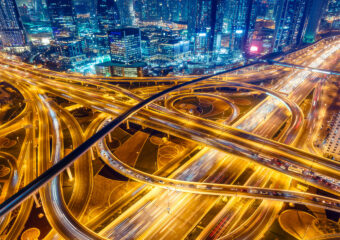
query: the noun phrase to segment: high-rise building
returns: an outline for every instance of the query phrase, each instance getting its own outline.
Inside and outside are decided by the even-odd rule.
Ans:
[[[141,15],[141,19],[146,20],[159,20],[161,19],[161,15],[159,11],[159,1],[157,0],[141,0],[142,2]]]
[[[135,25],[135,18],[134,5],[134,1],[132,0],[117,0],[119,12],[120,12],[122,26],[131,26]]]
[[[43,9],[43,5],[42,0],[34,0],[34,8],[35,12],[39,14],[40,13],[42,13]]]
[[[146,37],[143,37],[141,41],[141,49],[143,58],[149,58],[156,55],[158,52],[158,46],[159,44],[157,39],[150,39]]]
[[[97,5],[97,16],[99,25],[99,29],[102,34],[106,35],[108,31],[117,28],[121,23],[120,13],[115,0],[98,0]]]
[[[96,52],[101,55],[104,54],[109,54],[110,50],[109,51],[108,33],[110,30],[118,28],[121,24],[121,18],[119,9],[117,4],[115,0],[98,0],[97,3],[97,14],[99,32],[96,36],[95,41],[96,39]]]
[[[72,0],[73,5],[75,9],[76,13],[79,13],[79,8],[81,12],[89,12],[91,15],[91,17],[96,15],[97,11],[97,3],[100,1],[98,0]]]
[[[278,0],[255,0],[255,2],[254,3],[257,10],[257,17],[267,20],[274,20],[275,16],[274,17],[274,13],[276,2]]]
[[[257,9],[254,0],[222,0],[220,4],[222,13],[217,13],[218,19],[223,19],[222,23],[218,23],[215,29],[222,33],[223,41],[227,43],[227,48],[230,54],[239,56],[246,52],[251,41],[255,26],[256,18],[256,11]]]
[[[75,12],[73,7],[72,0],[46,0],[48,12],[50,19],[54,37],[57,41],[61,39],[72,39],[76,38],[77,34],[77,28],[75,18]]]
[[[190,40],[192,48],[195,54],[205,54],[213,51],[215,33],[216,17],[217,3],[221,0],[190,0],[189,4],[190,8],[189,7],[188,28],[188,39]]]
[[[26,45],[26,37],[22,22],[21,21],[18,10],[15,0],[1,0],[0,3],[0,41],[3,47],[18,47]]]
[[[304,24],[303,25],[306,4],[306,0],[278,0],[277,4],[276,13],[275,38],[274,36],[273,51],[283,51],[288,50],[295,46],[299,44],[302,36]]]
[[[121,29],[116,29],[109,31],[108,35],[109,39],[110,50],[111,60],[114,62],[118,62],[126,64],[131,64],[139,61],[142,59],[141,48],[141,31],[137,28],[119,28]]]
[[[329,2],[327,10],[327,14],[328,16],[332,16],[339,17],[340,11],[340,1],[338,0],[329,0]]]
[[[326,8],[322,17],[320,25],[320,30],[326,31],[333,30],[340,30],[340,17],[339,19],[340,13],[340,1],[336,0],[330,0],[328,1],[328,5]]]
[[[137,12],[140,19],[145,20],[161,20],[168,21],[183,22],[187,22],[188,18],[188,6],[189,0],[137,0],[135,3]]]
[[[173,18],[174,21],[186,22],[188,21],[189,9],[189,0],[178,0],[179,4],[179,8],[177,10],[178,12]]]
[[[189,41],[180,40],[174,41],[168,41],[170,42],[160,44],[159,48],[160,46],[161,55],[172,60],[183,59],[189,52]]]
[[[323,15],[326,9],[327,5],[327,0],[308,0],[310,1],[306,1],[305,21],[304,26],[302,38],[301,40],[306,43],[313,43],[315,40],[317,31],[319,27],[321,18]]]

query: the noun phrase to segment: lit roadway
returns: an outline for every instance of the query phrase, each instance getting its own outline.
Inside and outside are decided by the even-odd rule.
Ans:
[[[299,65],[287,63],[286,62],[274,61],[268,60],[268,63],[271,64],[272,64],[285,67],[289,67],[297,69],[306,70],[311,70],[313,72],[322,73],[332,75],[339,75],[340,77],[340,72],[336,71],[333,71],[321,69],[311,67],[307,67]]]
[[[338,171],[340,164],[334,161],[317,156],[312,155],[303,151],[281,144],[235,128],[215,123],[212,126],[210,121],[191,121],[177,113],[172,113],[166,109],[166,114],[160,113],[151,109],[142,109],[136,116],[142,115],[135,121],[165,132],[170,126],[172,134],[192,140],[194,135],[196,140],[204,144],[230,152],[234,152],[240,154],[244,157],[250,158],[260,163],[286,173],[294,177],[299,177],[299,179],[308,181],[312,184],[332,191],[338,186],[333,186],[333,181],[322,182],[316,181],[312,178],[314,174],[307,178],[305,174],[301,174],[283,169],[273,159],[285,156],[284,160],[301,167],[306,170],[312,170],[319,176],[325,175],[335,178],[336,184],[339,177]],[[135,100],[123,98],[119,96],[114,97],[102,95],[95,91],[89,91],[81,90],[87,88],[77,85],[73,86],[65,85],[53,79],[49,80],[51,84],[46,83],[45,79],[35,78],[34,82],[32,81],[33,75],[29,75],[29,79],[25,78],[22,80],[40,87],[44,90],[81,104],[92,107],[97,110],[117,115],[121,114],[125,109],[132,106],[126,103],[135,103]],[[291,138],[298,134],[299,129],[303,124],[299,108],[286,98],[280,97],[283,104],[287,106],[293,114],[293,120],[291,125],[288,138]],[[279,99],[279,95],[272,91],[256,86],[250,86],[244,83],[230,82],[219,85],[220,87],[227,86],[245,87],[263,91]],[[125,102],[121,102],[114,99],[124,99]],[[259,157],[259,153],[260,153],[267,158],[263,158]],[[265,159],[271,159],[273,160],[269,162]],[[246,125],[251,124],[247,120]],[[285,90],[288,85],[284,84]],[[205,87],[200,84],[200,88]],[[160,108],[156,106],[156,111]],[[275,124],[279,121],[273,121]],[[211,83],[207,86],[211,87]]]
[[[318,102],[323,80],[317,69],[330,69],[339,54],[339,39],[321,41],[306,51],[304,58],[293,58],[290,54],[285,57],[294,66],[305,66],[302,71],[288,72],[259,62],[206,77],[179,77],[123,80],[119,78],[84,77],[74,74],[58,73],[28,65],[4,55],[0,57],[1,78],[19,90],[27,102],[24,110],[16,117],[0,127],[0,135],[4,136],[25,126],[26,135],[19,157],[16,161],[18,168],[17,177],[13,177],[6,201],[0,207],[1,220],[0,229],[4,229],[9,222],[10,210],[21,204],[20,211],[9,229],[6,239],[14,239],[18,237],[29,215],[33,202],[31,197],[39,188],[39,195],[47,218],[53,229],[45,239],[55,239],[60,235],[67,239],[129,239],[134,238],[149,239],[174,238],[174,233],[185,236],[199,223],[192,219],[201,219],[206,213],[202,209],[209,209],[224,196],[231,197],[227,204],[199,235],[201,239],[223,237],[237,239],[255,239],[263,234],[282,207],[282,202],[296,203],[340,212],[340,203],[339,199],[289,189],[291,178],[339,196],[340,163],[319,156],[317,151],[308,152],[309,147],[296,148],[303,137],[304,116],[299,106],[312,90],[316,89],[313,100]],[[110,151],[106,144],[105,135],[127,120],[201,144],[204,148],[195,156],[169,176],[164,177],[145,173],[125,164]],[[99,224],[111,214],[105,211],[99,216],[86,224],[84,216],[93,188],[92,156],[94,148],[109,167],[132,179],[145,184],[141,189],[156,186],[115,220],[103,226]],[[173,103],[188,96],[201,96],[222,101],[232,107],[232,113],[226,120],[217,122],[184,113],[175,108]],[[245,89],[253,93],[267,94],[265,99],[237,120],[240,110],[226,95],[219,91],[223,88]],[[83,131],[78,122],[69,112],[53,101],[49,94],[60,97],[102,113]],[[140,83],[142,88],[147,81],[172,83],[168,88],[149,88],[151,97],[145,99],[130,91],[111,84],[124,81],[133,84]],[[61,186],[63,180],[59,174],[72,164],[73,188],[70,200],[65,204]],[[66,126],[71,136],[73,152],[64,157],[65,150],[62,123]],[[258,209],[244,222],[240,222],[241,217],[256,199],[262,200]],[[281,79],[269,88],[248,83],[269,77]],[[235,185],[235,180],[250,166],[255,170],[243,185]],[[281,127],[283,129],[278,141],[270,140]],[[187,219],[182,229],[177,229],[183,222],[174,216],[182,216]],[[325,109],[313,107],[310,114],[314,115]],[[320,126],[320,121],[307,121],[312,126]],[[165,107],[157,104],[159,100],[165,101]],[[11,198],[7,198],[21,187],[20,191]],[[168,207],[173,215],[163,211]],[[314,135],[310,134],[306,137],[314,139]],[[258,165],[250,165],[249,159]],[[251,70],[255,67],[264,71]],[[239,197],[246,199],[240,203]],[[239,224],[244,228],[235,228]],[[212,95],[209,90],[216,91]]]

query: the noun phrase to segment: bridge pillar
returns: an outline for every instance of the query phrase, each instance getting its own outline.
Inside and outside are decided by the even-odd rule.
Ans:
[[[110,131],[108,135],[109,139],[110,144],[112,141],[111,133]]]
[[[36,208],[40,208],[41,206],[41,205],[36,195],[37,194],[33,194],[33,198],[36,206]]]
[[[73,179],[73,176],[71,171],[69,167],[67,167],[66,170],[68,176],[70,181],[74,180]]]
[[[93,147],[90,148],[91,158],[93,160],[95,160],[94,152],[93,151]]]

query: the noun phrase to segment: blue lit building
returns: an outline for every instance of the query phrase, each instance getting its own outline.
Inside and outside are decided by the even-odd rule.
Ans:
[[[108,32],[110,50],[111,60],[114,62],[118,62],[126,64],[131,64],[139,61],[142,59],[141,48],[141,31],[137,28],[123,28],[119,29],[114,29]]]
[[[115,0],[98,0],[97,5],[97,15],[99,27],[100,32],[105,35],[106,35],[108,30],[114,29],[121,24],[121,20],[119,10]]]
[[[73,39],[77,37],[77,28],[75,18],[75,13],[73,5],[71,0],[46,0],[47,7],[49,16],[51,21],[52,31],[53,29],[53,35],[56,40]]]
[[[15,0],[8,0],[4,1],[0,1],[0,39],[2,47],[20,47],[25,46],[27,42],[25,33],[23,25],[20,18],[17,6]]]
[[[34,8],[36,13],[42,12],[43,10],[43,5],[42,0],[34,0]]]
[[[156,55],[158,52],[158,43],[159,45],[158,39],[150,39],[146,37],[142,37],[141,43],[141,47],[142,55],[144,58],[149,58]]]
[[[162,16],[161,17],[161,13],[159,10],[159,0],[141,0],[141,19],[144,20],[160,20]]]
[[[227,48],[231,56],[240,56],[247,52],[250,43],[254,32],[257,13],[256,12],[257,9],[254,0],[224,0],[225,12],[223,20],[223,25],[222,29],[223,35],[227,44]]]
[[[332,16],[339,17],[340,13],[340,1],[338,0],[329,0],[329,2],[327,10],[327,14],[328,16]]]
[[[215,31],[217,2],[220,0],[190,0],[189,5],[188,30],[188,39],[190,40],[193,52],[196,54],[209,54],[213,51]]]
[[[278,0],[276,11],[276,18],[275,35],[273,45],[273,51],[286,51],[299,44],[301,40],[303,33],[304,21],[304,17],[306,4],[306,0]]]
[[[254,0],[190,0],[189,6],[188,25],[188,38],[191,42],[193,51],[196,54],[201,54],[215,56],[219,54],[222,42],[227,42],[227,49],[231,56],[243,56],[243,54],[247,49],[251,39],[255,27],[256,15],[256,8],[254,4]]]
[[[322,16],[320,29],[323,30],[329,31],[330,30],[340,30],[340,17],[339,19],[340,13],[340,1],[336,0],[329,0],[328,2],[328,6],[327,6],[323,16]]]
[[[134,5],[134,1],[132,0],[117,0],[119,12],[120,12],[122,26],[133,26],[135,23],[135,18]]]
[[[161,54],[162,55],[166,58],[173,60],[182,59],[187,56],[188,56],[190,51],[189,46],[189,41],[179,40],[175,41],[169,41],[168,43],[164,43],[160,44],[160,48]]]
[[[308,43],[313,43],[316,39],[316,34],[320,24],[321,18],[325,11],[327,6],[327,1],[325,0],[310,0],[306,2],[306,14],[302,38],[303,42]]]
[[[188,21],[189,7],[189,0],[174,0],[172,1],[178,3],[178,5],[172,5],[174,4],[170,5],[173,6],[172,9],[172,19],[173,21],[182,22],[186,22]]]
[[[189,7],[188,5],[190,0],[139,0],[135,2],[138,15],[141,20],[161,20],[168,21],[183,22],[187,22],[188,18],[188,11]]]

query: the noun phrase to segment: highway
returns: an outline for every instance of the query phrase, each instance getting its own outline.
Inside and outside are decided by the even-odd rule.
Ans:
[[[279,167],[281,163],[267,162],[263,159],[258,157],[259,152],[267,158],[279,158],[284,155],[286,161],[297,166],[301,166],[302,168],[313,172],[307,180],[312,184],[320,187],[329,189],[328,184],[333,181],[321,182],[313,181],[314,171],[319,178],[325,175],[333,178],[338,179],[338,175],[339,163],[306,153],[303,151],[259,137],[258,135],[254,135],[228,126],[219,126],[223,131],[217,131],[216,126],[218,126],[215,122],[213,128],[208,129],[204,125],[204,129],[197,124],[197,122],[189,123],[187,119],[181,120],[179,114],[174,118],[168,115],[154,113],[147,113],[142,119],[137,120],[138,123],[142,123],[162,131],[169,128],[169,122],[171,122],[172,129],[172,133],[178,136],[186,137],[191,140],[193,135],[196,135],[196,139],[202,143],[220,149],[237,154],[241,154],[245,157],[251,159],[285,173],[303,180],[305,180],[305,175],[300,177],[298,173],[288,171]],[[293,123],[301,124],[302,118],[297,116],[301,116],[294,104],[286,100],[286,105],[290,105],[290,109],[295,111],[295,119]],[[112,109],[112,101],[94,109],[106,111],[110,108],[114,111],[108,113],[117,113],[117,108]],[[78,101],[83,103],[89,100],[84,100],[87,96],[83,94],[77,98],[73,92],[70,98],[73,100],[78,99]],[[266,90],[273,96],[280,97],[276,93]],[[241,87],[242,83],[225,83],[228,84],[234,84]],[[97,95],[91,99],[91,102],[100,97]],[[267,150],[262,144],[266,143],[270,150]],[[63,92],[58,96],[65,96],[66,88]],[[183,121],[188,123],[183,129]],[[194,129],[188,133],[189,127]],[[232,150],[229,144],[234,144]],[[254,85],[253,88],[262,89]],[[88,103],[89,107],[95,103]],[[144,113],[142,109],[139,114]],[[177,129],[182,130],[176,133]],[[246,143],[243,139],[249,140]],[[324,166],[319,166],[321,162]],[[216,138],[217,135],[221,139]],[[330,186],[333,188],[338,186]],[[295,125],[290,125],[294,128]],[[238,151],[234,152],[236,148]],[[214,136],[212,139],[210,136]],[[299,128],[294,129],[298,130]]]
[[[142,231],[145,226],[146,222],[140,225],[141,220],[140,217],[136,219],[136,218],[129,217],[125,214],[123,218],[121,218],[125,220],[124,221],[120,223],[119,221],[114,224],[112,224],[108,230],[103,233],[110,233],[109,229],[113,230],[110,235],[111,237],[115,236],[115,238],[120,238],[123,236],[127,236],[125,235],[129,233],[126,231],[133,232],[130,236],[138,234],[136,233]],[[149,205],[153,203],[151,201],[151,203],[146,200],[145,200],[143,205],[141,202],[141,206],[144,212],[146,208],[144,204],[148,204]],[[119,168],[123,166],[116,163],[111,163],[116,170],[119,171]],[[162,235],[166,230],[163,229],[168,229],[169,226],[165,227],[164,226],[160,228],[162,231]],[[154,225],[152,228],[148,230],[148,232],[152,232],[154,234],[155,229]],[[174,216],[184,215],[185,214],[174,213]],[[198,206],[196,205],[194,209],[199,209],[203,206]],[[105,154],[109,154],[107,149],[106,148],[106,152],[103,153],[105,159]],[[131,227],[132,228],[127,227],[123,228],[123,226],[129,224]],[[173,228],[172,231],[177,233],[181,229],[177,229],[175,232]],[[143,238],[148,235],[144,234],[139,237]],[[156,219],[158,220],[152,220],[155,222],[159,223],[159,218]],[[190,201],[190,205],[194,205],[191,199]],[[160,212],[155,210],[154,210],[152,211],[147,211],[150,212]],[[150,176],[144,176],[144,178],[149,178],[150,180]],[[169,183],[168,187],[171,189],[171,184]],[[197,186],[197,188],[205,188],[201,186],[200,186]],[[189,211],[193,211],[193,209],[189,207]],[[179,223],[175,224],[172,224],[177,227]],[[153,239],[158,239],[157,236],[155,238],[153,234]],[[130,219],[129,222],[126,222],[126,219]],[[127,172],[132,171],[131,169],[128,169]],[[138,178],[143,179],[143,175]],[[152,178],[152,182],[157,180]],[[138,227],[143,225],[143,228]],[[187,215],[186,214],[186,219],[188,219]],[[102,151],[105,149],[99,149]],[[169,222],[169,220],[168,220],[164,222]],[[132,227],[135,224],[136,227]],[[183,228],[183,225],[181,225],[181,228]],[[118,232],[122,232],[119,235]],[[112,160],[112,155],[111,157],[111,162]],[[172,184],[176,186],[175,183]],[[205,186],[208,188],[209,188],[209,186]],[[156,203],[159,205],[159,202]],[[181,204],[183,205],[183,201]],[[138,212],[140,211],[142,210],[138,210]],[[134,229],[133,231],[130,229]],[[163,180],[160,181],[164,182]],[[139,216],[141,216],[140,213]],[[116,164],[115,166],[113,165]],[[197,171],[196,169],[195,172]],[[174,188],[177,189],[176,187]],[[118,228],[119,225],[119,230]]]
[[[340,72],[334,71],[332,71],[321,69],[311,67],[307,67],[299,65],[292,64],[284,62],[274,61],[269,60],[268,63],[280,66],[296,68],[296,69],[309,70],[313,72],[322,73],[332,75],[340,75]]]
[[[27,186],[0,205],[2,216],[40,188],[39,193],[46,216],[53,229],[45,239],[54,239],[61,236],[67,239],[103,239],[120,236],[138,236],[151,239],[172,238],[178,223],[185,221],[181,234],[186,235],[198,224],[194,219],[201,219],[214,204],[226,196],[229,201],[202,234],[202,239],[214,232],[213,237],[236,236],[242,239],[242,232],[236,228],[241,216],[236,216],[242,206],[244,215],[255,201],[261,201],[260,208],[249,217],[254,222],[246,221],[241,226],[249,226],[256,221],[259,225],[252,231],[246,231],[247,237],[259,236],[269,227],[269,223],[282,207],[282,202],[297,203],[339,212],[340,204],[338,199],[289,189],[291,177],[339,196],[339,163],[297,148],[304,123],[304,117],[298,105],[316,88],[315,101],[318,102],[320,80],[319,73],[307,70],[294,71],[273,84],[272,89],[235,81],[232,71],[243,71],[238,78],[249,77],[248,72],[256,63],[228,71],[211,76],[180,78],[182,84],[152,90],[142,97],[120,87],[111,85],[101,78],[61,74],[25,65],[15,60],[7,61],[5,56],[0,59],[2,69],[1,78],[16,87],[27,100],[24,110],[16,117],[0,128],[0,133],[4,136],[19,129],[23,125],[32,125],[26,128],[26,136],[18,162],[26,160],[25,167],[18,172]],[[102,137],[127,120],[206,146],[187,165],[179,168],[168,178],[142,172],[123,163],[110,151]],[[102,229],[99,234],[85,226],[83,215],[88,205],[93,187],[91,153],[83,154],[97,143],[98,153],[106,163],[118,172],[138,182],[155,187],[140,202],[124,213],[116,220]],[[239,119],[239,108],[227,97],[216,95],[216,98],[231,106],[232,114],[222,123],[199,117],[185,114],[174,107],[173,102],[188,96],[215,97],[211,95],[199,92],[205,89],[213,89],[217,91],[224,88],[246,89],[254,93],[262,93],[268,96]],[[51,94],[103,113],[85,132],[71,114],[48,97]],[[339,40],[334,40],[326,49],[315,49],[313,54],[304,60],[297,59],[294,64],[301,64],[316,68],[325,67],[320,59],[332,58],[339,50]],[[26,221],[33,202],[31,197],[21,207],[12,228],[11,237],[18,236],[22,223]],[[74,175],[71,199],[65,204],[61,186],[66,174],[58,175],[73,163],[71,169]],[[62,125],[66,125],[72,140],[72,152],[64,158],[64,131]],[[255,170],[242,185],[235,185],[235,180],[250,167]],[[249,74],[256,79],[265,74],[281,75],[285,71],[278,71],[268,68],[266,72]],[[287,122],[278,142],[270,139]],[[165,100],[165,106],[158,105],[158,100]],[[186,220],[171,216],[187,216]],[[3,226],[7,224],[8,215],[3,221]],[[142,221],[143,213],[149,217]],[[235,205],[245,198],[240,206]],[[313,126],[321,125],[318,120]],[[37,164],[38,173],[33,170]],[[142,98],[152,94],[147,100]],[[35,161],[27,161],[28,156]],[[20,188],[17,181],[14,187]],[[158,223],[151,226],[152,221]],[[256,163],[255,168],[250,162]],[[232,126],[225,125],[232,122]],[[54,176],[58,176],[48,183]]]
[[[112,226],[112,227],[110,228],[115,229],[112,234],[115,234],[111,236],[121,237],[125,234],[127,234],[127,232],[125,231],[122,232],[121,235],[117,235],[117,233],[118,229],[117,229]],[[121,226],[120,224],[116,223],[117,224],[113,226]],[[141,225],[138,224],[137,226],[144,226],[145,223]],[[144,204],[143,206],[142,204],[143,208],[143,212],[145,209]],[[131,231],[130,227],[129,229],[128,227],[129,231]],[[141,229],[138,229],[138,231],[141,231]],[[133,234],[136,234],[136,232],[133,232]],[[160,228],[163,229],[167,229],[165,228]],[[126,222],[124,221],[124,223],[128,223]],[[129,223],[131,221],[130,219]],[[127,218],[122,218],[125,219]],[[131,224],[133,224],[132,222]],[[171,185],[170,186],[171,188]]]

